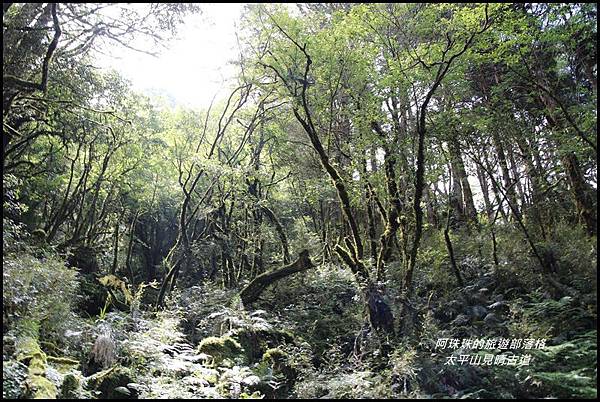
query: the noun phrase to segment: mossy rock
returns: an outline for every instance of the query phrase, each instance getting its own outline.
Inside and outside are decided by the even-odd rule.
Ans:
[[[290,364],[289,355],[284,351],[279,348],[271,348],[266,351],[263,355],[261,363],[268,365],[272,368],[274,373],[276,374],[280,373],[284,375],[290,384],[290,385],[294,382],[297,377],[298,373],[296,369]]]
[[[94,275],[88,274],[86,275],[81,275],[79,283],[79,293],[82,297],[78,303],[78,308],[90,316],[98,316],[105,305],[108,293],[105,287],[100,284]]]
[[[63,357],[47,356],[47,359],[50,364],[57,369],[59,373],[63,374],[67,374],[73,372],[71,371],[76,370],[80,367],[80,362],[71,358]]]
[[[56,399],[58,391],[54,383],[42,376],[36,375],[30,375],[28,379],[26,384],[28,390],[27,393],[28,397],[35,399]]]
[[[93,248],[86,246],[79,246],[71,251],[70,255],[67,259],[68,265],[79,268],[82,274],[88,274],[97,272],[99,269],[99,265],[97,256],[99,252]]]
[[[219,371],[215,369],[203,367],[202,366],[201,370],[197,370],[192,374],[193,376],[198,378],[207,382],[211,385],[215,385],[217,383],[219,375]]]
[[[74,373],[70,373],[64,376],[63,382],[61,386],[60,399],[79,399],[80,381],[78,377]]]
[[[30,366],[32,363],[35,367],[41,363],[45,366],[47,359],[46,355],[40,348],[39,344],[36,339],[30,336],[23,336],[17,340],[17,361],[18,361]]]
[[[271,348],[266,351],[263,355],[262,360],[263,362],[275,365],[275,364],[279,364],[286,361],[288,357],[288,354],[280,349],[281,348]]]
[[[234,334],[235,338],[240,342],[246,354],[247,359],[252,363],[260,361],[267,350],[274,348],[286,343],[293,344],[294,342],[294,336],[289,332],[275,329],[254,331],[249,329],[239,329]]]
[[[198,347],[198,352],[210,355],[213,359],[213,365],[218,365],[222,363],[226,360],[234,361],[239,360],[240,357],[244,357],[244,350],[237,340],[229,336],[225,336],[221,337],[209,337],[202,340]]]
[[[289,394],[293,388],[298,376],[297,370],[293,368],[290,363],[289,354],[277,347],[267,349],[263,355],[258,367],[258,371],[259,375],[263,376],[268,373],[276,378],[279,384],[275,389],[269,382],[264,380],[249,389],[252,391],[260,391],[266,399],[285,399]]]
[[[26,385],[26,396],[30,398],[37,399],[41,398],[46,399],[56,399],[58,391],[55,385],[45,376],[47,365],[47,359],[46,355],[41,349],[36,339],[30,336],[25,336],[20,338],[17,344],[17,361],[18,361],[28,366]]]
[[[86,388],[92,390],[100,391],[102,399],[122,399],[123,395],[115,391],[116,388],[121,387],[125,387],[130,383],[134,382],[131,370],[121,366],[115,366],[111,368],[100,372],[91,376],[87,381]]]

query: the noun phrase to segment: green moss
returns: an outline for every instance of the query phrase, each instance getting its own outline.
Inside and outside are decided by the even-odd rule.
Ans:
[[[58,391],[55,385],[50,381],[46,378],[39,375],[30,375],[27,382],[28,392],[31,398],[36,399],[56,399]]]
[[[273,363],[278,363],[282,362],[286,360],[288,356],[285,352],[278,348],[270,348],[272,349],[268,349],[263,355],[262,360],[264,362],[275,364]]]
[[[264,397],[264,395],[259,391],[255,391],[251,394],[249,394],[245,392],[240,394],[239,399],[263,399]]]
[[[209,337],[202,340],[198,347],[198,352],[210,355],[213,359],[213,364],[217,365],[223,362],[227,359],[233,361],[243,355],[244,351],[240,343],[230,336],[225,336],[221,337]]]
[[[46,355],[42,352],[38,343],[36,339],[30,336],[24,336],[19,338],[17,342],[17,361],[30,365],[32,360],[40,360],[45,366],[46,360]]]
[[[194,372],[193,376],[206,380],[208,383],[213,385],[217,383],[218,379],[219,372],[217,370],[203,367],[202,369]]]
[[[75,360],[65,357],[61,357],[47,356],[47,360],[62,374],[66,374],[79,367],[80,363],[79,361]]]
[[[43,398],[52,399],[56,398],[58,392],[56,386],[45,377],[47,359],[46,354],[41,350],[36,338],[29,336],[25,336],[20,338],[17,344],[17,361],[18,361],[28,366],[26,385],[28,396],[34,399]]]
[[[291,364],[290,365],[289,355],[285,352],[279,348],[272,348],[267,350],[264,354],[262,358],[262,363],[270,365],[273,369],[274,373],[281,373],[285,376],[288,381],[294,381],[297,375],[297,372]]]

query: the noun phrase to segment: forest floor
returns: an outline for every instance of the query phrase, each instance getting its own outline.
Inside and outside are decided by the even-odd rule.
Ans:
[[[553,299],[542,290],[533,288],[505,269],[480,271],[468,277],[464,287],[437,291],[430,287],[421,287],[413,303],[414,325],[403,334],[385,334],[371,329],[349,271],[325,263],[302,275],[288,277],[266,291],[252,308],[244,309],[236,290],[221,290],[214,286],[194,286],[174,292],[168,299],[165,309],[157,312],[144,306],[144,299],[153,300],[157,291],[151,287],[145,287],[129,311],[102,311],[100,316],[85,319],[71,313],[61,327],[61,337],[25,336],[26,318],[17,318],[3,337],[3,397],[126,398],[428,398],[530,398],[545,397],[594,398],[596,394],[596,292]],[[391,306],[398,305],[398,295],[390,293],[385,296]],[[10,259],[4,276],[13,274]]]

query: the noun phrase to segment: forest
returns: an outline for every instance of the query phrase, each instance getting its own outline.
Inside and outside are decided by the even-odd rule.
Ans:
[[[99,67],[98,60],[112,49],[157,54],[173,44],[188,17],[203,13],[203,4],[165,3],[3,3],[3,399],[164,399],[229,398],[258,399],[597,398],[597,5],[593,3],[353,3],[245,4],[237,17],[235,77],[206,108],[175,104],[162,95],[138,91],[115,69]],[[193,83],[199,76],[178,77]]]

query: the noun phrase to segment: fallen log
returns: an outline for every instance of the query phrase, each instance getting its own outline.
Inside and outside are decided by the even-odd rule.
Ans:
[[[299,254],[299,258],[294,262],[276,270],[264,273],[258,276],[253,280],[241,291],[239,295],[244,305],[248,306],[257,300],[261,293],[271,284],[278,280],[298,272],[301,272],[309,269],[315,267],[310,260],[308,250],[304,250]]]

